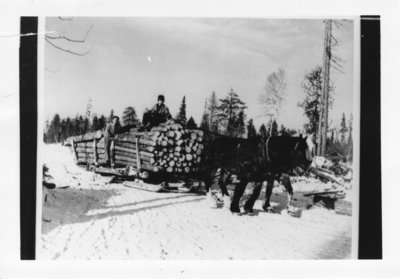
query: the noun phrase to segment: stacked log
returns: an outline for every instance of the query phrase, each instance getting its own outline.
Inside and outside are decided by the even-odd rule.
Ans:
[[[135,128],[127,133],[117,135],[113,140],[112,151],[115,160],[115,164],[121,166],[130,166],[154,172],[163,171],[174,173],[186,173],[195,172],[200,162],[200,156],[204,148],[203,141],[203,132],[198,130],[189,130],[183,129],[181,125],[175,124],[165,124],[157,127],[153,127],[150,132],[138,132]],[[78,163],[84,164],[93,163],[105,163],[105,154],[104,139],[86,137],[74,142],[74,149],[76,157]]]

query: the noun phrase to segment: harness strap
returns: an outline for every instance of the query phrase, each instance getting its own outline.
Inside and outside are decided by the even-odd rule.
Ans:
[[[269,156],[268,147],[270,138],[269,136],[266,142],[266,157],[268,161],[271,161]]]

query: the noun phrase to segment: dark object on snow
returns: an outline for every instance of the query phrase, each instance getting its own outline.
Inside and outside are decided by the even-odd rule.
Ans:
[[[46,181],[43,181],[43,187],[45,187],[49,189],[53,189],[56,188],[56,184],[55,183],[51,183]]]

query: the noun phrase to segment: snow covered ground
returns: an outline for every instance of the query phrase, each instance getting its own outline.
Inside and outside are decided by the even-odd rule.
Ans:
[[[59,145],[45,145],[43,158],[58,188],[44,191],[48,199],[43,205],[41,242],[38,254],[38,259],[204,259],[343,259],[350,258],[352,216],[338,215],[332,210],[321,208],[305,209],[299,208],[297,218],[287,215],[281,210],[286,204],[286,199],[281,198],[279,186],[273,191],[278,193],[272,196],[272,204],[277,210],[277,215],[261,211],[262,200],[256,202],[254,215],[233,215],[224,207],[219,208],[211,205],[204,195],[175,193],[154,193],[126,187],[121,184],[110,183],[110,178],[100,176],[75,165],[70,150]],[[301,180],[293,185],[296,193],[318,187],[318,181]]]

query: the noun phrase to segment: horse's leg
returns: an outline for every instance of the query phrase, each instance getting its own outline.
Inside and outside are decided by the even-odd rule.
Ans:
[[[255,182],[255,185],[252,194],[245,204],[244,207],[245,212],[252,213],[253,213],[253,209],[255,201],[257,200],[260,194],[262,187],[262,182],[258,181],[260,182]]]
[[[293,196],[293,189],[291,184],[289,175],[285,174],[284,173],[281,177],[281,181],[285,188],[287,193],[288,200],[287,207],[288,213],[294,213],[294,208],[292,204]]]
[[[220,189],[222,193],[222,197],[224,204],[225,207],[229,208],[231,200],[230,197],[230,195],[227,189],[227,185],[231,176],[230,172],[224,171],[221,177],[220,182]]]
[[[211,172],[207,172],[209,171],[205,172],[204,172],[202,176],[203,176],[203,180],[205,184],[206,196],[207,200],[211,201],[213,199],[211,195],[211,191],[210,189],[212,185],[212,177]]]
[[[224,187],[225,187],[224,182],[224,170],[220,168],[218,168],[215,173],[213,177],[213,186],[218,186],[219,190],[221,190],[222,194],[218,193],[215,195],[215,198],[217,202],[221,202],[223,201]]]
[[[266,193],[265,198],[265,202],[263,206],[263,209],[268,212],[275,212],[270,204],[270,197],[271,197],[274,185],[274,180],[273,178],[269,178],[267,181]]]
[[[239,177],[240,181],[241,181],[235,188],[233,198],[230,207],[231,212],[238,213],[240,213],[240,209],[239,204],[241,198],[244,192],[248,182],[246,179]]]

